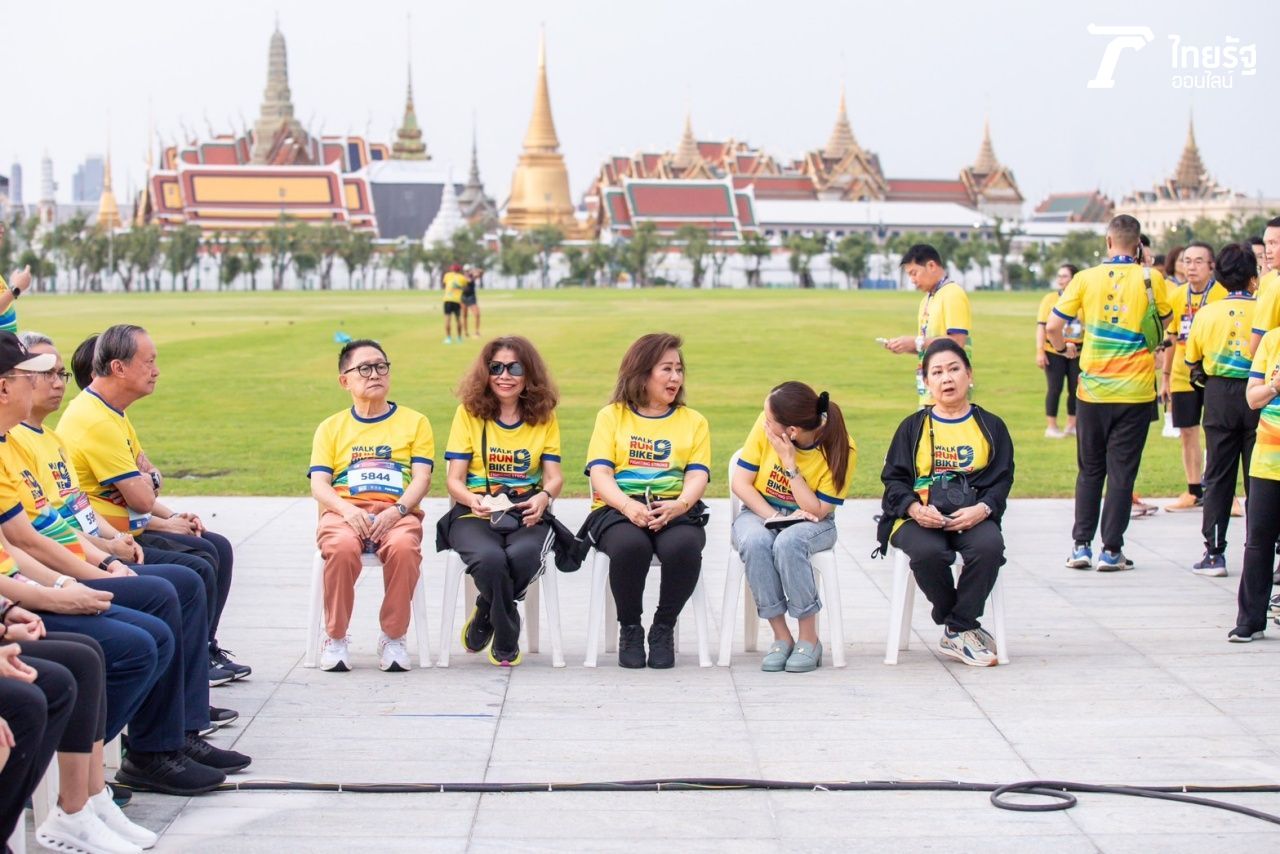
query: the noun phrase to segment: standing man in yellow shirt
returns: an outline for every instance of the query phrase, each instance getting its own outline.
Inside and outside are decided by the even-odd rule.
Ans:
[[[1133,489],[1150,423],[1157,418],[1156,355],[1172,312],[1163,275],[1139,263],[1141,255],[1141,225],[1133,216],[1121,215],[1110,220],[1106,240],[1108,260],[1073,277],[1046,324],[1046,335],[1055,352],[1066,353],[1065,326],[1079,314],[1086,330],[1080,360],[1077,413],[1077,450],[1078,472],[1075,496],[1074,548],[1066,566],[1085,570],[1093,565],[1092,542],[1098,530],[1104,482],[1108,488],[1101,514],[1102,551],[1096,564],[1099,571],[1131,570],[1133,564],[1122,554],[1123,536],[1129,522]]]
[[[971,313],[969,299],[962,285],[950,279],[939,252],[930,244],[915,244],[903,255],[900,264],[917,290],[924,293],[917,315],[917,334],[900,336],[884,342],[886,349],[898,354],[915,354],[917,358],[916,390],[921,406],[928,405],[933,402],[925,386],[921,365],[924,351],[937,338],[949,337],[968,351],[970,342]]]
[[[1260,277],[1256,291],[1257,301],[1254,314],[1251,341],[1251,352],[1257,353],[1262,337],[1269,331],[1280,326],[1280,216],[1269,221],[1265,229],[1263,239],[1266,262],[1270,270]]]
[[[1228,291],[1214,280],[1214,248],[1205,242],[1195,241],[1188,245],[1181,256],[1187,272],[1187,282],[1171,292],[1172,319],[1168,327],[1169,336],[1164,354],[1163,380],[1164,396],[1168,402],[1173,425],[1179,432],[1187,490],[1164,508],[1171,513],[1197,510],[1203,506],[1203,451],[1201,441],[1201,419],[1204,408],[1204,388],[1191,385],[1186,356],[1186,341],[1194,319],[1198,312],[1208,304],[1226,297]]]
[[[442,281],[443,289],[443,302],[445,337],[443,343],[448,344],[452,343],[451,328],[456,330],[457,341],[463,341],[462,318],[462,303],[464,294],[469,281],[458,264],[453,264],[445,274]]]

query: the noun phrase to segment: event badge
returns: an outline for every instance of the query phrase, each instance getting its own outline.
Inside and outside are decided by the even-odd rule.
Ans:
[[[378,459],[366,459],[355,463],[347,470],[347,484],[349,494],[354,497],[366,493],[376,493],[399,497],[404,493],[403,476],[401,466],[393,461]]]
[[[1179,340],[1183,342],[1187,340],[1193,319],[1191,316],[1185,315],[1180,319]]]
[[[129,532],[136,535],[144,530],[152,517],[151,513],[138,512],[131,508],[127,508],[128,514]]]
[[[59,508],[59,513],[84,533],[95,536],[100,534],[99,524],[95,513],[86,494],[82,492],[78,492]]]
[[[928,392],[924,379],[923,367],[921,363],[917,368],[915,378],[916,376],[916,386],[917,396],[924,397]]]
[[[1082,326],[1078,318],[1074,318],[1065,324],[1065,337],[1070,340],[1078,340],[1082,338]]]

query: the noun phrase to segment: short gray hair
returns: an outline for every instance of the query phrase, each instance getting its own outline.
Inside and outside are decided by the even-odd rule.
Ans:
[[[111,362],[118,360],[128,363],[137,352],[137,338],[139,334],[146,334],[146,330],[140,326],[129,324],[119,324],[110,327],[100,334],[95,345],[92,368],[93,375],[97,377],[107,377],[111,375]]]
[[[52,339],[40,332],[27,330],[20,333],[18,337],[23,346],[29,350],[34,347],[39,346],[54,346]]]

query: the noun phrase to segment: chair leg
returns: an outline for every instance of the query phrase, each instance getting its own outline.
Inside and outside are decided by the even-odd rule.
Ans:
[[[910,630],[910,621],[911,611],[910,570],[905,553],[895,549],[894,556],[893,584],[890,602],[890,619],[884,663],[888,665],[897,665],[900,650],[905,649]]]
[[[559,604],[557,568],[554,563],[554,557],[549,552],[545,560],[545,568],[538,585],[544,588],[545,596],[544,601],[551,639],[552,651],[552,667],[562,668],[565,666],[562,641]]]
[[[841,603],[842,603],[837,565],[834,550],[828,550],[813,555],[814,568],[818,571],[826,600],[825,606],[820,615],[824,615],[829,629],[833,667],[842,668],[846,666],[845,657],[843,623]]]
[[[744,573],[742,584],[743,592],[742,609],[744,644],[744,652],[757,652],[759,648],[758,638],[760,621],[757,605]]]
[[[465,573],[465,565],[456,551],[450,550],[445,552],[445,567],[439,641],[438,666],[444,668],[449,667],[457,606],[460,579]],[[464,613],[466,610],[466,603],[464,603]]]
[[[39,784],[31,796],[33,811],[34,827],[39,828],[56,807],[59,788],[59,770],[56,755],[49,764]]]
[[[727,571],[722,604],[718,666],[730,666],[732,647],[732,640],[734,625],[733,615],[736,610],[738,593],[744,571],[736,553],[731,550],[727,563]]]
[[[424,555],[419,578],[414,590],[411,606],[420,668],[425,669],[432,668],[432,663],[429,642],[429,630],[428,607],[426,593],[427,557]]]
[[[19,815],[17,823],[13,832],[7,843],[10,851],[14,854],[26,854],[26,825],[25,810]]]
[[[994,629],[993,635],[997,646],[997,659],[999,664],[1006,665],[1010,662],[1007,647],[1007,643],[1003,589],[1000,577],[998,576],[990,594],[989,601]]]
[[[314,557],[310,585],[308,615],[306,626],[306,644],[303,665],[309,669],[317,666],[319,644],[322,631],[323,607],[323,577],[324,561],[318,549]]]
[[[540,653],[540,623],[541,619],[540,598],[540,580],[535,580],[526,591],[525,600],[525,621],[526,647],[530,653]]]
[[[618,621],[616,607],[616,602],[608,585],[607,573],[603,589],[604,609],[604,622],[603,626],[604,640],[604,648],[606,653],[617,653],[618,637]],[[678,634],[676,641],[678,645]]]
[[[584,662],[584,667],[596,667],[606,607],[606,595],[609,566],[608,557],[596,549],[591,566],[591,585],[589,598],[587,647]]]
[[[712,667],[713,663],[710,653],[710,630],[706,597],[701,573],[691,598],[694,608],[699,660],[699,667]]]
[[[111,769],[120,769],[122,755],[121,750],[121,738],[118,736],[104,745],[104,767]]]

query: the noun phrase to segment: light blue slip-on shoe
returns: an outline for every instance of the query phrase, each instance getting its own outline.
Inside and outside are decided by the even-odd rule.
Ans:
[[[786,672],[810,672],[821,666],[823,648],[820,641],[814,644],[799,640],[786,662],[785,667]]]
[[[783,671],[792,652],[794,644],[790,642],[779,640],[775,640],[762,661],[761,669],[765,672],[779,672]]]

